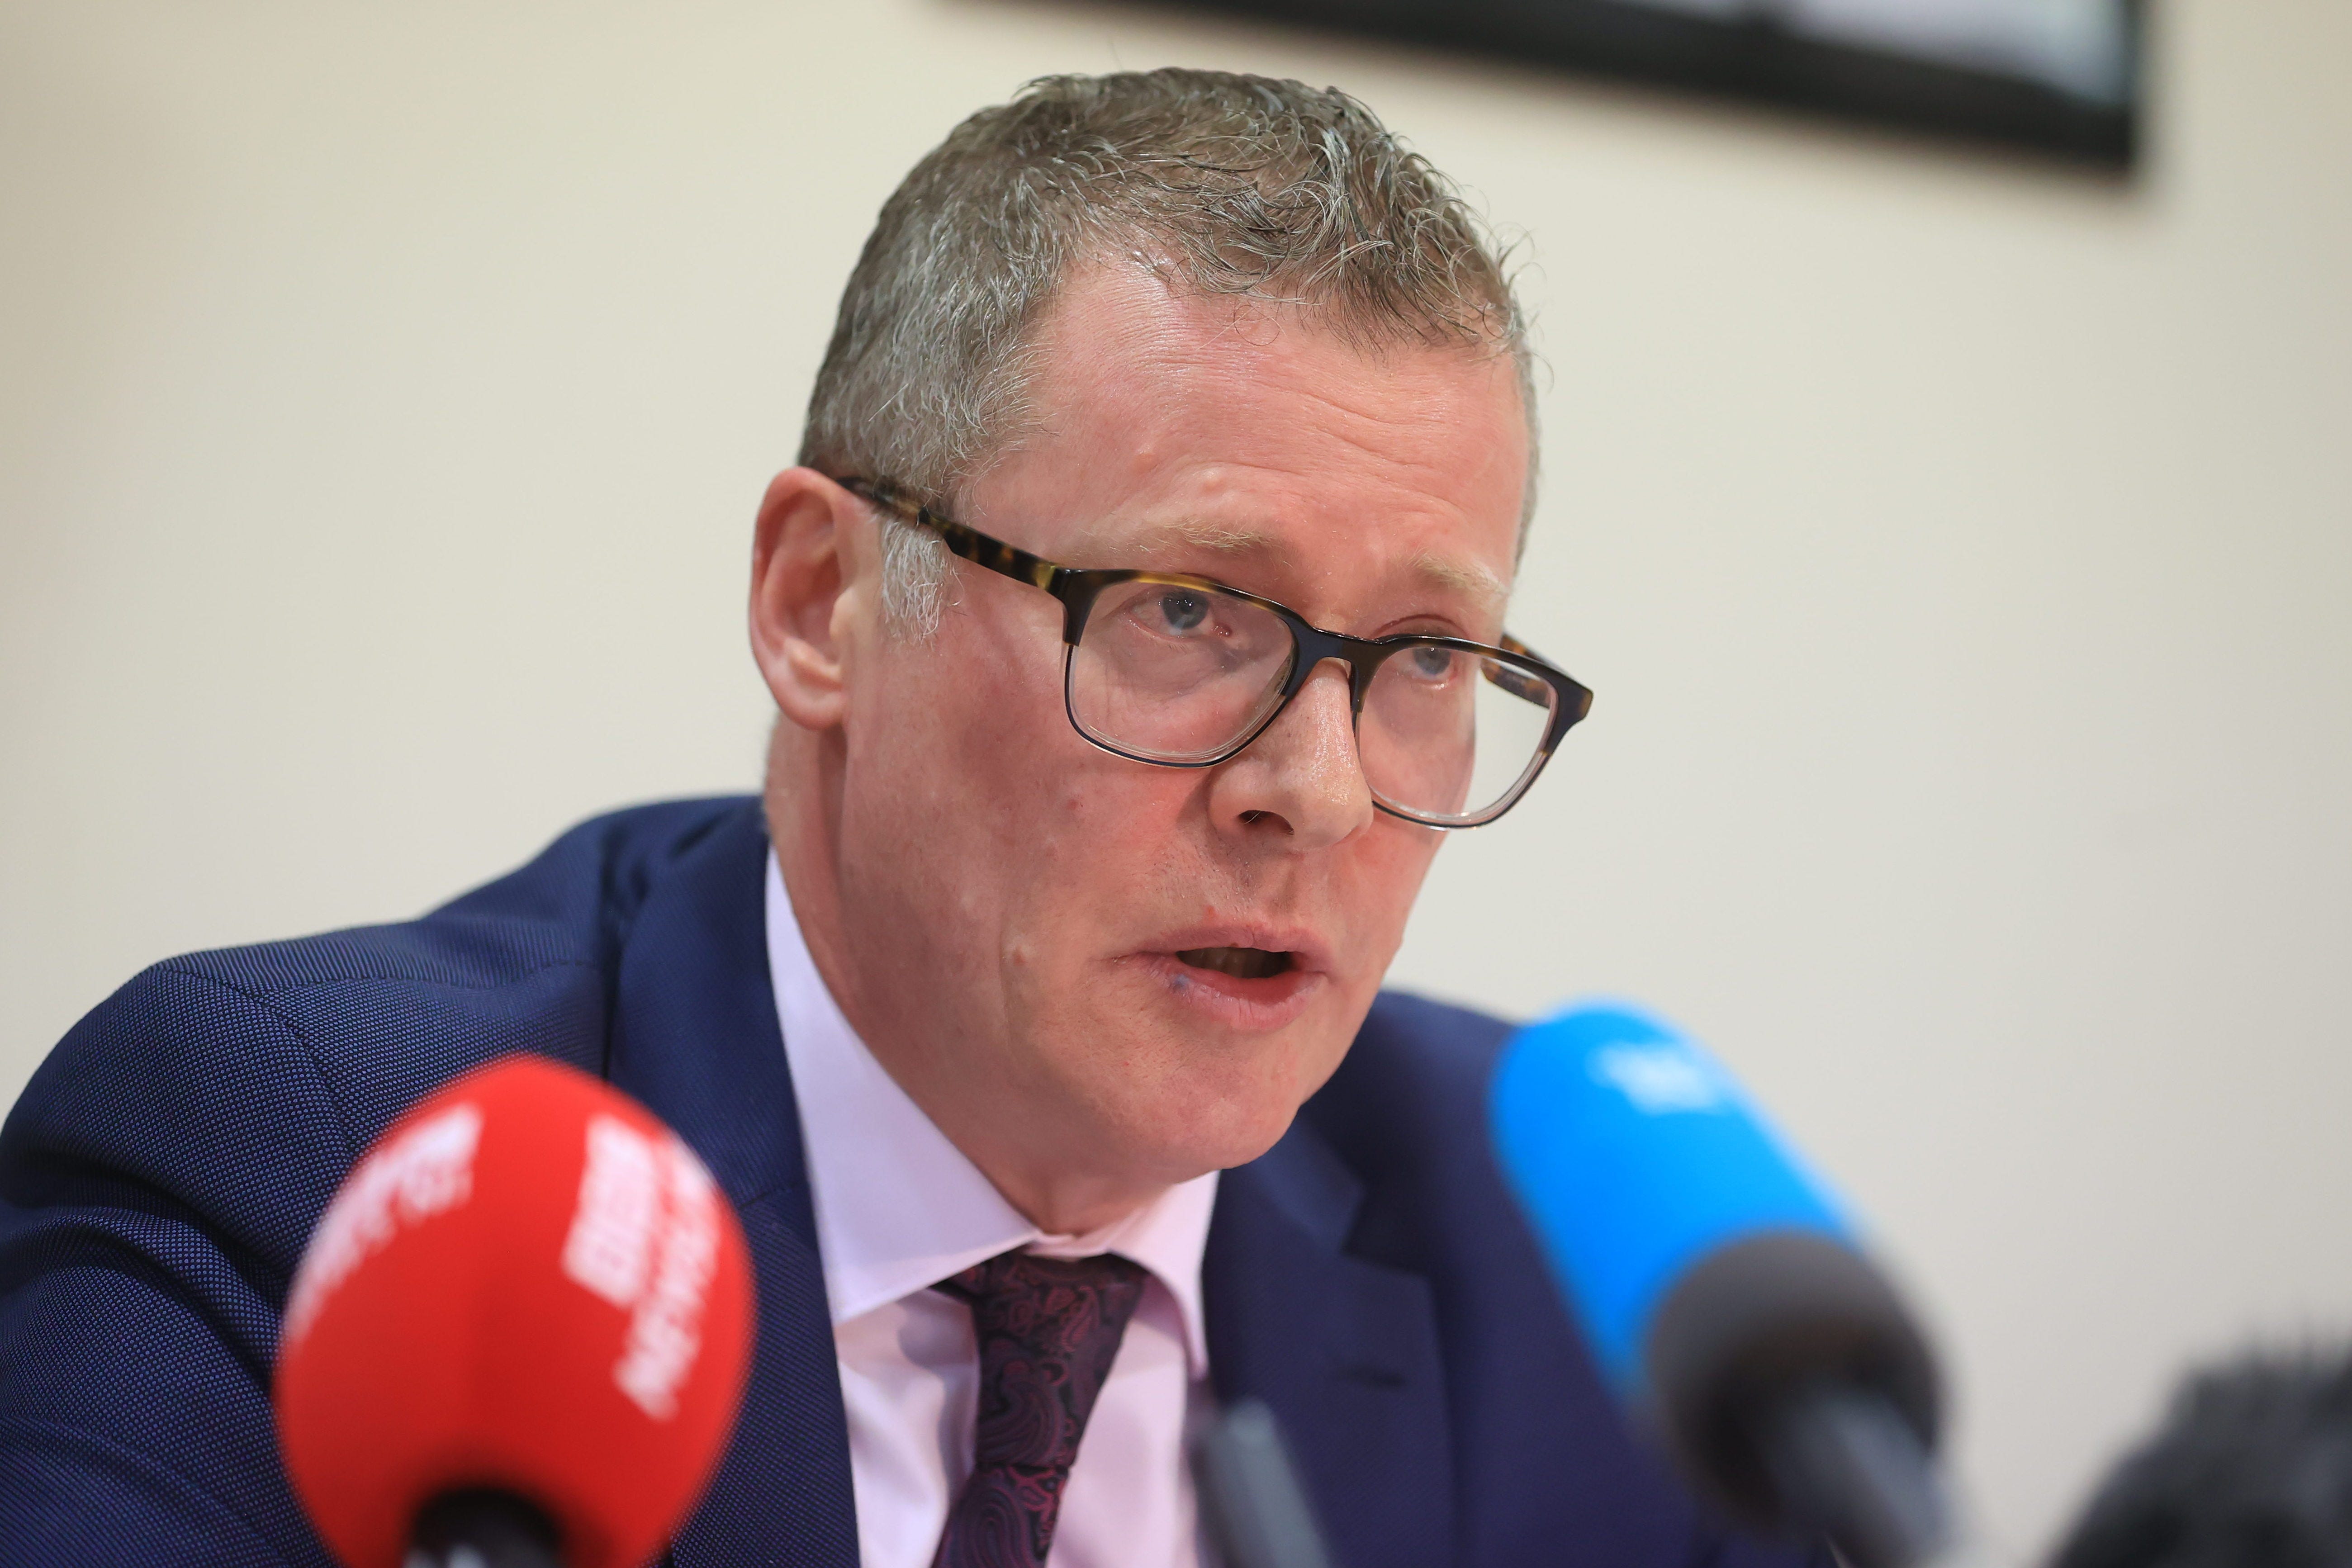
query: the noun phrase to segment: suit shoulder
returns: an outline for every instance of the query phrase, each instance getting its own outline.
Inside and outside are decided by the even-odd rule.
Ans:
[[[188,954],[164,962],[124,988],[130,994],[160,972],[183,972],[269,1003],[280,1003],[299,993],[353,983],[402,982],[478,989],[499,987],[546,965],[606,962],[661,869],[734,814],[757,809],[746,796],[640,805],[599,816],[568,830],[522,866],[414,920]]]
[[[283,1268],[299,1250],[311,1214],[352,1157],[349,1129],[299,1033],[265,1002],[195,968],[163,963],[137,975],[77,1024],[37,1070],[0,1130],[0,1196],[21,1217],[68,1207],[143,1214],[200,1223],[237,1253]]]
[[[593,818],[568,830],[527,864],[444,905],[427,919],[535,921],[576,926],[591,916],[603,935],[625,930],[662,871],[728,823],[760,814],[756,797],[731,795],[650,804],[626,808]]]
[[[176,1047],[202,1051],[225,1026],[236,1033],[258,1008],[313,1046],[374,1036],[396,1026],[410,1051],[432,1058],[469,1026],[478,1026],[504,1049],[551,1049],[552,1041],[528,1037],[530,1011],[567,1005],[576,993],[593,993],[601,1009],[604,979],[650,887],[665,868],[726,820],[758,808],[748,796],[640,805],[593,818],[565,832],[524,865],[414,920],[183,955],[157,964],[125,985],[98,1011],[129,1028],[142,1055]],[[339,1077],[331,1047],[318,1064],[331,1079]],[[122,1037],[126,1030],[100,1030],[94,1040]]]
[[[604,1048],[609,975],[622,934],[660,868],[748,801],[681,802],[620,812],[572,828],[522,868],[415,921],[184,955],[144,970],[79,1021],[33,1076],[0,1132],[0,1180],[16,1204],[92,1201],[96,1184],[121,1183],[194,1215],[273,1261],[291,1258],[318,1207],[362,1148],[398,1112],[448,1078],[501,1055],[528,1050],[599,1070]]]

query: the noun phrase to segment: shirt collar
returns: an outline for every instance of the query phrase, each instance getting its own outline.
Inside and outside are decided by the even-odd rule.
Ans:
[[[832,1321],[837,1326],[1016,1247],[1066,1258],[1111,1251],[1144,1267],[1167,1288],[1180,1310],[1192,1377],[1206,1376],[1207,1353],[1201,1296],[1201,1267],[1218,1179],[1215,1171],[1177,1185],[1120,1221],[1085,1237],[1051,1236],[1022,1216],[892,1079],[853,1029],[813,963],[772,850],[766,874],[766,938],[775,1004],[800,1116]]]

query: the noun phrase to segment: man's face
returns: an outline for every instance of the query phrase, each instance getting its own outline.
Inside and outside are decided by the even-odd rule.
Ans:
[[[845,1006],[883,1060],[959,1144],[1008,1145],[1037,1165],[1163,1184],[1248,1161],[1268,1148],[1344,1055],[1390,963],[1440,835],[1375,811],[1356,760],[1345,668],[1325,664],[1276,723],[1239,756],[1208,770],[1154,767],[1100,752],[1074,731],[1063,710],[1061,605],[1040,590],[958,562],[936,637],[921,640],[870,628],[853,637],[841,756],[837,870]],[[1026,435],[959,500],[961,521],[1064,565],[1198,574],[1286,604],[1317,626],[1367,637],[1420,630],[1496,641],[1513,561],[1528,451],[1514,367],[1507,356],[1454,348],[1355,349],[1293,310],[1178,295],[1141,268],[1112,264],[1074,278],[1043,331]]]

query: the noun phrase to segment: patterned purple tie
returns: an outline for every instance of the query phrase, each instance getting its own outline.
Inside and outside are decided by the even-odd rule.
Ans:
[[[1117,1353],[1123,1331],[1143,1294],[1147,1273],[1139,1265],[1108,1254],[1072,1261],[1015,1252],[1006,1253],[942,1281],[936,1289],[970,1303],[981,1357],[974,1468],[950,1512],[933,1568],[1043,1568],[1052,1543],[1063,1495],[1085,1426]]]

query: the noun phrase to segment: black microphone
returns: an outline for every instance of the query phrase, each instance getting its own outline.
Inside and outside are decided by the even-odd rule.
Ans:
[[[2178,1387],[2162,1426],[2116,1465],[2051,1559],[2053,1568],[2321,1568],[2352,1564],[2352,1346],[2253,1352],[2195,1373]]]
[[[1193,1466],[1204,1530],[1225,1568],[1331,1568],[1330,1559],[1316,1518],[1273,1413],[1262,1401],[1248,1399],[1235,1403],[1203,1424],[1192,1441]]]

